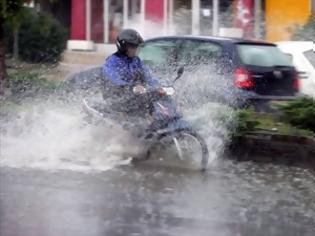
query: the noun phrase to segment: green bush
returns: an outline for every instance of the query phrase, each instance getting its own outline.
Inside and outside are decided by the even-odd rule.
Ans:
[[[231,134],[232,138],[242,136],[247,133],[255,130],[260,124],[260,122],[254,119],[254,111],[246,109],[243,110],[237,110],[235,116],[233,125],[234,127],[235,128],[231,129]]]
[[[68,33],[66,29],[59,23],[49,15],[42,13],[36,13],[33,9],[25,8],[22,10],[25,11],[21,19],[21,25],[19,31],[19,58],[27,62],[34,63],[47,62],[52,63],[60,60],[61,54],[65,48]],[[7,39],[6,40],[8,46],[8,50],[11,54],[13,51],[13,26],[8,23],[5,27]]]
[[[43,93],[48,93],[55,90],[58,86],[60,82],[56,81],[48,80],[42,77],[39,73],[33,72],[16,72],[14,73],[10,73],[9,76],[9,81],[12,94],[16,96],[23,96],[23,97],[39,95]]]
[[[280,109],[283,113],[282,119],[297,127],[315,132],[315,100],[311,98],[302,98],[291,102],[286,105],[280,107]]]

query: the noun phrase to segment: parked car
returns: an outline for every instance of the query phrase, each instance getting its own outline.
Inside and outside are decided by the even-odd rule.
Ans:
[[[279,50],[275,44],[266,42],[232,38],[216,37],[175,36],[173,37],[162,37],[146,40],[139,53],[140,58],[155,72],[171,72],[182,66],[188,71],[192,68],[197,68],[206,66],[210,69],[203,74],[216,86],[221,85],[220,89],[213,89],[217,93],[210,97],[239,107],[242,107],[257,101],[283,100],[294,99],[299,90],[299,81],[297,72],[291,61],[284,53]],[[193,71],[192,75],[197,71]]]
[[[299,72],[303,78],[301,81],[301,93],[306,94],[315,98],[315,46],[314,42],[304,41],[284,41],[282,42],[278,42],[276,43],[281,50],[292,58],[294,64]]]

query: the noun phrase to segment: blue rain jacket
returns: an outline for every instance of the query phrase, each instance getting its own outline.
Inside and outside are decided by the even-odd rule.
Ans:
[[[147,86],[154,87],[159,87],[159,83],[158,80],[153,78],[149,70],[141,61],[139,57],[130,58],[123,54],[117,52],[107,58],[102,68],[103,72],[104,80],[104,88],[103,95],[104,99],[110,99],[112,109],[129,113],[129,114],[133,113],[138,114],[141,109],[143,105],[141,98],[137,98],[131,91],[132,87],[138,84],[143,84]]]
[[[158,86],[159,84],[158,80],[153,78],[149,70],[142,62],[139,57],[130,58],[123,54],[117,52],[106,59],[106,60],[103,66],[103,71],[104,79],[110,81],[112,85],[120,87],[127,87],[135,85],[140,82],[134,79],[141,74],[144,83],[150,86]]]

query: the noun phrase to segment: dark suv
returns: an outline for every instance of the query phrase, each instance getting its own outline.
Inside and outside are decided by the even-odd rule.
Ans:
[[[175,36],[177,37],[162,37],[146,40],[140,51],[139,57],[155,72],[171,72],[182,66],[188,71],[197,72],[192,68],[208,68],[204,72],[204,77],[208,78],[214,86],[222,85],[219,89],[213,90],[217,93],[210,98],[217,98],[238,107],[242,107],[247,105],[254,101],[287,100],[294,98],[299,89],[298,74],[289,57],[280,51],[275,44],[265,42],[232,38],[214,37]]]

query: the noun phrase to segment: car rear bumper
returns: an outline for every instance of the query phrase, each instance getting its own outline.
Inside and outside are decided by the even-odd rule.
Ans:
[[[247,107],[252,104],[256,104],[267,103],[273,101],[292,101],[297,99],[303,97],[303,95],[299,93],[293,96],[279,95],[260,95],[254,92],[250,91],[243,91],[242,93],[238,93],[237,95],[231,104],[239,108]]]
[[[267,95],[255,95],[255,96],[248,98],[251,100],[261,100],[268,101],[273,100],[282,101],[286,101],[295,100],[301,97],[302,97],[302,95],[288,96],[283,96]]]
[[[274,95],[261,95],[255,92],[251,91],[246,91],[242,90],[244,91],[240,91],[236,94],[239,99],[242,100],[259,100],[268,101],[272,100],[281,101],[291,100],[295,100],[304,96],[303,94],[299,93],[297,93],[293,95],[282,94]]]

